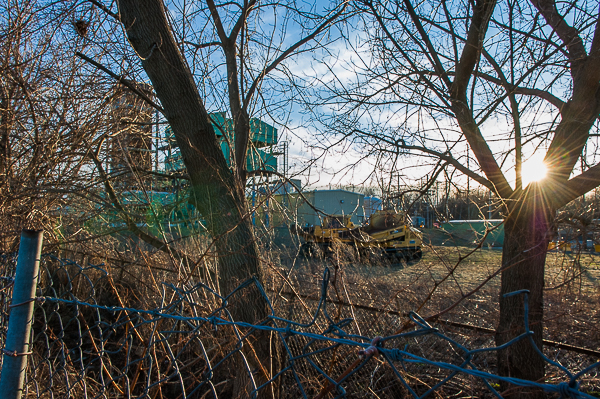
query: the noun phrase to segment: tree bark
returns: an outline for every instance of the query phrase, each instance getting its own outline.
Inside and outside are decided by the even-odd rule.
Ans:
[[[544,270],[548,244],[551,236],[554,211],[544,193],[544,188],[534,183],[529,185],[521,198],[517,200],[505,222],[505,236],[502,259],[503,272],[501,278],[500,307],[500,318],[496,335],[496,344],[500,346],[525,332],[525,320],[524,295],[504,296],[509,293],[520,290],[528,290],[529,319],[529,328],[533,333],[532,337],[536,347],[542,351]],[[498,352],[498,375],[543,382],[545,374],[545,361],[536,350],[530,339],[527,337]],[[519,388],[508,390],[505,397],[518,398],[544,397],[543,392]],[[503,383],[502,389],[512,388]]]

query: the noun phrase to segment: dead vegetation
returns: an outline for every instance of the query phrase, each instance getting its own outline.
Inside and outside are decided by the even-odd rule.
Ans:
[[[229,379],[240,372],[227,357],[235,352],[246,330],[203,323],[190,317],[228,316],[222,311],[220,298],[194,284],[194,278],[175,268],[164,254],[144,253],[145,258],[132,253],[129,261],[82,252],[70,254],[72,262],[47,257],[40,287],[40,295],[118,308],[113,311],[48,301],[37,307],[35,327],[35,348],[28,380],[28,397],[67,396],[148,397],[227,397],[231,395]],[[410,338],[394,338],[385,342],[385,348],[405,348],[415,355],[435,361],[462,364],[464,354],[457,344],[473,349],[493,346],[498,306],[500,251],[441,246],[427,248],[423,260],[413,264],[393,264],[331,254],[325,258],[305,259],[292,250],[270,249],[262,251],[267,278],[265,288],[277,316],[300,323],[310,323],[317,309],[325,267],[330,271],[326,309],[304,331],[334,337],[330,325],[337,324],[356,342],[366,342],[375,337],[413,331],[415,327],[408,317],[409,312],[416,311],[455,343],[432,335]],[[388,363],[380,357],[361,364],[356,346],[334,344],[291,334],[285,340],[289,352],[283,351],[284,364],[289,365],[291,356],[300,385],[289,370],[279,378],[282,385],[281,397],[333,397],[342,393],[333,389],[328,393],[323,372],[335,381],[346,373],[352,374],[342,384],[347,397],[393,398],[410,396],[412,391],[421,395],[448,376],[451,372],[423,363]],[[578,254],[554,251],[547,256],[545,339],[597,351],[599,339],[600,255],[593,253]],[[482,381],[466,375],[457,375],[436,389],[432,397],[493,397]],[[546,355],[576,373],[598,360],[597,356],[545,345]],[[495,373],[495,352],[484,352],[473,357],[472,364],[483,371]],[[595,396],[600,389],[598,371],[594,369],[580,379],[582,391]],[[547,366],[547,382],[557,384],[566,378],[556,367]],[[148,310],[187,318],[158,318],[149,313],[136,313],[123,308]],[[205,267],[209,268],[213,260],[207,255]],[[411,390],[400,382],[399,375],[407,382]]]
[[[355,262],[339,262],[334,255],[323,261],[310,260],[299,262],[291,258],[282,259],[279,275],[290,274],[285,291],[289,300],[284,302],[298,314],[308,315],[319,296],[319,281],[323,267],[328,266],[332,271],[332,287],[329,292],[329,298],[332,302],[330,312],[340,318],[349,317],[355,320],[348,325],[348,332],[369,337],[391,335],[407,331],[414,327],[407,316],[410,311],[416,311],[445,334],[470,349],[494,347],[494,330],[497,324],[501,255],[501,251],[444,246],[427,248],[422,262],[400,266],[382,262],[378,265]],[[579,371],[598,360],[598,326],[600,290],[600,255],[593,253],[578,253],[554,251],[547,254],[545,340],[591,349],[595,354],[584,354],[548,345],[544,349],[547,356],[563,365],[573,372]],[[426,337],[412,342],[423,357],[461,363],[460,350],[435,338]],[[437,394],[444,398],[462,392],[461,397],[482,397],[481,392],[488,391],[481,381],[470,377],[458,377],[439,389]],[[448,372],[421,367],[407,372],[408,379],[424,389],[442,380]],[[369,390],[374,397],[394,397],[400,386],[397,379],[388,374],[388,378],[379,376],[389,384],[376,393]],[[494,373],[496,361],[495,352],[478,355],[472,362],[483,370]],[[600,386],[597,371],[593,371],[582,380],[582,391],[595,394]],[[547,381],[557,383],[565,378],[556,367],[547,366]],[[348,382],[357,390],[361,379],[369,377],[358,373],[356,382]],[[342,367],[329,375],[333,378],[342,374]],[[355,351],[350,350],[343,357],[356,358]],[[302,300],[296,299],[294,293],[303,293]]]

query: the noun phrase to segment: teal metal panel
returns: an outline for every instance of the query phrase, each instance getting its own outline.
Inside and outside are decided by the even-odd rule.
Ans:
[[[248,171],[258,170],[260,169],[262,170],[277,171],[277,158],[271,151],[267,151],[260,149],[255,148],[249,150],[247,157],[247,164],[246,166]]]
[[[253,144],[257,147],[271,146],[277,144],[277,129],[263,121],[259,119],[255,118],[250,118],[250,139]]]
[[[271,171],[277,171],[277,156],[269,149],[261,149],[277,144],[277,129],[270,125],[256,118],[250,118],[250,135],[251,147],[248,151],[246,168],[249,171],[264,169]],[[229,144],[234,140],[233,124],[232,120],[227,117],[225,112],[218,112],[209,114],[222,151],[228,165],[231,166],[231,149]],[[180,151],[175,147],[177,146],[173,132],[170,126],[167,126],[165,130],[165,138],[175,148],[172,154],[165,159],[165,169],[170,172],[183,170],[184,166]]]
[[[489,233],[485,239],[484,244],[502,248],[504,239],[504,225],[498,225],[503,221],[499,220],[467,220],[463,221],[454,221],[446,223],[443,223],[442,227],[453,239],[458,245],[470,245],[477,244],[485,235],[487,229],[492,229],[494,226],[499,226]]]
[[[220,143],[220,145],[221,149],[226,161],[228,166],[231,166],[231,153],[229,144],[224,140],[223,139]]]
[[[233,135],[233,125],[231,120],[226,117],[226,112],[216,112],[209,115],[212,122],[215,133],[217,137],[222,138],[224,133],[231,138]]]

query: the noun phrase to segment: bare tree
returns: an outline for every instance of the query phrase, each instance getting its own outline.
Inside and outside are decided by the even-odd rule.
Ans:
[[[101,22],[110,31],[122,29],[130,46],[120,47],[100,34],[91,37],[87,53],[78,55],[100,70],[127,84],[149,78],[158,101],[154,105],[163,115],[173,132],[183,159],[191,190],[190,201],[202,216],[218,256],[217,287],[222,294],[231,293],[241,282],[251,277],[262,281],[260,258],[245,197],[247,174],[246,163],[251,131],[251,118],[260,109],[263,116],[282,107],[289,97],[289,92],[280,101],[272,92],[290,77],[286,62],[290,57],[319,44],[332,24],[344,14],[346,4],[334,5],[320,14],[312,9],[303,12],[294,4],[265,4],[255,1],[217,3],[211,0],[206,5],[195,2],[175,2],[167,4],[160,0],[119,0],[117,13],[96,0],[90,2],[113,19],[113,23]],[[160,239],[139,228],[119,201],[118,189],[107,182],[112,178],[103,168],[98,145],[94,162],[109,195],[110,201],[129,229],[147,243],[173,254],[173,249]],[[238,294],[230,299],[233,303],[229,308],[234,319],[249,322],[263,321],[268,314],[268,308],[259,289],[245,289],[243,301]],[[233,134],[221,132],[227,139],[232,156],[226,160],[207,108],[230,111]],[[277,372],[256,358],[252,349],[247,355],[254,368],[261,370],[259,379],[264,382]],[[255,345],[257,354],[270,355],[269,338],[260,336]],[[248,384],[237,381],[238,389],[246,389]],[[294,37],[287,30],[289,25],[295,26]],[[121,64],[121,74],[110,72]],[[280,23],[278,12],[285,14]]]
[[[395,168],[403,163],[394,161],[401,155],[420,156],[434,169],[428,176],[437,176],[441,169],[458,171],[490,190],[503,202],[506,236],[503,250],[499,324],[496,339],[499,346],[524,333],[524,301],[522,295],[506,297],[506,293],[529,290],[529,323],[537,349],[542,347],[544,266],[556,210],[600,184],[600,165],[595,157],[600,101],[600,31],[597,2],[561,2],[538,0],[528,2],[479,0],[474,2],[401,0],[386,2],[365,0],[354,3],[363,16],[353,24],[364,27],[363,34],[348,36],[347,45],[354,55],[337,61],[353,72],[353,79],[322,79],[331,94],[321,100],[337,108],[337,114],[327,124],[367,151],[377,150]],[[544,380],[544,361],[527,338],[498,353],[499,374],[532,380]],[[543,180],[523,187],[523,163],[531,153],[545,151],[544,161],[549,175]]]
[[[250,30],[258,23],[251,18],[260,18],[263,11],[260,3],[253,1],[240,4],[226,3],[221,5],[209,0],[208,8],[196,10],[190,14],[208,13],[205,23],[214,27],[216,37],[206,43],[195,43],[185,36],[181,41],[199,51],[205,48],[211,50],[214,45],[222,49],[225,86],[233,121],[233,174],[230,169],[219,145],[205,105],[205,99],[201,98],[188,62],[177,41],[177,36],[185,34],[186,25],[181,26],[181,32],[175,32],[167,20],[167,14],[162,1],[119,1],[119,15],[129,40],[138,55],[164,110],[164,114],[175,134],[193,189],[192,201],[205,219],[219,254],[219,281],[222,292],[229,292],[239,283],[250,276],[260,276],[259,258],[251,230],[245,198],[246,158],[250,136],[250,108],[258,96],[266,96],[261,90],[265,76],[276,71],[288,57],[303,49],[306,44],[321,35],[343,12],[344,6],[319,21],[306,35],[286,48],[274,46],[271,38],[260,54],[261,68],[257,70],[249,68],[253,61],[246,41],[263,40]],[[251,321],[263,318],[265,314],[262,306],[245,306],[239,309],[241,319]]]
[[[14,2],[9,0],[2,7],[0,21],[0,212],[2,223],[0,251],[15,251],[20,228],[42,228],[46,230],[46,244],[55,244],[66,239],[71,225],[81,224],[83,213],[73,206],[93,185],[92,171],[88,166],[87,151],[95,136],[95,132],[104,128],[101,115],[107,104],[105,97],[106,87],[103,83],[81,72],[81,63],[69,55],[83,40],[74,27],[72,18],[73,4],[67,2],[48,4],[35,1]]]

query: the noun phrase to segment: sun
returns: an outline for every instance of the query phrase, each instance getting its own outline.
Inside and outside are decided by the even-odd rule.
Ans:
[[[523,187],[526,187],[529,183],[533,182],[537,182],[542,180],[546,177],[547,173],[547,167],[543,160],[543,155],[537,155],[537,153],[525,161],[522,166],[522,181]]]

